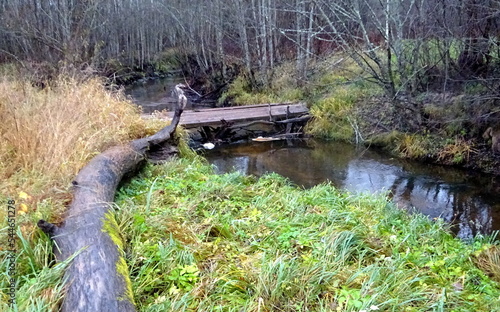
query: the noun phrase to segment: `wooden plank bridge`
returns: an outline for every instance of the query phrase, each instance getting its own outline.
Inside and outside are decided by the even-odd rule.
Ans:
[[[207,126],[216,126],[221,125],[225,122],[234,123],[238,123],[256,121],[260,120],[265,121],[277,121],[285,119],[289,119],[298,117],[308,113],[309,111],[305,103],[274,103],[272,104],[266,104],[239,106],[220,108],[202,109],[188,110],[184,111],[181,117],[179,125],[182,125],[185,129]],[[174,112],[168,112],[167,117],[172,118]]]

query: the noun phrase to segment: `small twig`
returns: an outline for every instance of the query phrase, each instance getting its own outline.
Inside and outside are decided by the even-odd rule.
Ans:
[[[358,126],[356,121],[352,121],[351,118],[348,117],[347,119],[351,125],[355,133],[355,135],[356,145],[357,145],[364,141],[364,140],[361,134]]]
[[[202,95],[190,87],[190,86],[187,82],[186,78],[184,76],[184,80],[185,84],[184,85],[190,90],[200,97],[204,97]]]

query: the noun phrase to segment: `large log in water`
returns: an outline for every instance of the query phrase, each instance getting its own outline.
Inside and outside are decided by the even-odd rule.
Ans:
[[[175,88],[179,104],[171,123],[153,136],[135,140],[126,145],[111,148],[91,160],[78,174],[73,182],[74,188],[74,197],[60,228],[41,219],[37,225],[51,236],[56,245],[55,252],[57,259],[61,261],[77,254],[65,274],[67,280],[66,293],[62,308],[62,312],[123,312],[136,311],[127,266],[124,259],[123,244],[118,227],[112,213],[114,196],[118,185],[124,176],[136,171],[146,159],[150,149],[166,142],[172,138],[187,100],[179,85]]]

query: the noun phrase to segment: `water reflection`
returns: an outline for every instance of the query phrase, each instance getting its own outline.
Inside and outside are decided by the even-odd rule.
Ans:
[[[130,96],[137,105],[141,106],[144,113],[151,113],[156,110],[160,111],[165,109],[174,111],[177,100],[172,96],[171,92],[177,83],[182,83],[184,80],[178,77],[168,77],[166,78],[145,80],[139,81],[127,87],[125,93]]]
[[[207,152],[205,156],[216,167],[218,172],[239,171],[245,174],[261,175],[267,172],[275,172],[287,177],[295,183],[307,188],[329,180],[334,186],[354,192],[388,192],[398,206],[411,210],[415,209],[433,218],[440,217],[454,225],[453,230],[460,238],[469,238],[478,233],[488,234],[495,230],[500,230],[500,199],[496,195],[500,190],[500,183],[498,179],[447,167],[429,165],[391,158],[377,151],[364,149],[357,149],[350,145],[336,142],[302,141],[287,141],[233,145]]]

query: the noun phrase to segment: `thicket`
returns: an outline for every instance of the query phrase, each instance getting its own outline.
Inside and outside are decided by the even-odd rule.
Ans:
[[[70,64],[78,68],[94,68],[120,77],[122,68],[133,66],[146,69],[151,63],[163,68],[169,63],[184,64],[191,73],[201,75],[210,72],[218,72],[221,77],[228,76],[234,66],[240,67],[254,88],[265,87],[275,78],[274,68],[286,61],[294,61],[295,83],[300,86],[308,81],[310,63],[319,57],[341,51],[359,65],[369,77],[383,88],[391,98],[431,90],[450,92],[467,88],[478,88],[498,99],[499,55],[500,51],[498,38],[500,5],[495,0],[460,0],[446,1],[428,0],[380,1],[370,0],[340,1],[282,0],[192,1],[188,7],[183,1],[152,0],[147,2],[127,1],[40,1],[3,1],[0,7],[0,42],[1,50],[0,61],[16,61],[35,68],[48,64],[56,67]],[[164,54],[168,50],[176,52]]]

